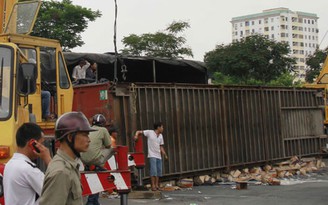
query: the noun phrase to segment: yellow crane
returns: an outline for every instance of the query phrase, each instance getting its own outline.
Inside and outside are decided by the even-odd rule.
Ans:
[[[72,110],[73,96],[73,90],[59,41],[43,38],[30,36],[41,2],[39,1],[31,1],[18,3],[14,0],[0,0],[0,18],[1,22],[0,47],[0,152],[0,163],[4,163],[10,159],[15,149],[16,144],[15,139],[16,131],[21,124],[25,122],[35,122],[41,126],[47,135],[52,136],[55,123],[50,121],[46,121],[42,119],[42,113],[41,84],[45,81],[52,87],[51,108],[51,112],[59,116],[64,113]],[[31,59],[35,64],[28,63]]]
[[[318,76],[313,84],[306,84],[305,87],[311,88],[322,89],[322,95],[324,102],[324,124],[327,130],[328,126],[328,55],[324,63],[319,75]]]

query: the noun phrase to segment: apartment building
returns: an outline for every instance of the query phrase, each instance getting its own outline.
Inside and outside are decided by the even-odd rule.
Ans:
[[[313,54],[318,46],[318,35],[319,31],[317,22],[318,18],[316,14],[297,11],[292,11],[287,8],[277,8],[265,10],[261,13],[242,16],[232,18],[231,22],[232,24],[232,40],[235,41],[254,34],[260,34],[265,36],[270,39],[273,39],[279,42],[286,42],[290,45],[291,51],[291,55],[296,58],[297,62],[296,67],[297,76],[295,80],[299,80],[304,81],[306,69],[306,65],[305,63],[307,56]]]

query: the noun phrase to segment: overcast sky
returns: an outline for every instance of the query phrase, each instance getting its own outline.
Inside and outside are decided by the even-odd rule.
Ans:
[[[153,33],[164,29],[172,22],[181,20],[189,22],[191,27],[184,34],[187,40],[186,45],[192,49],[194,54],[194,60],[198,60],[202,61],[205,53],[214,49],[217,44],[227,44],[231,43],[231,25],[230,21],[234,17],[257,13],[261,13],[263,10],[281,7],[288,8],[293,11],[299,11],[317,14],[318,18],[319,38],[319,43],[322,42],[320,48],[322,49],[328,47],[328,34],[324,39],[324,36],[328,30],[328,0],[224,0],[124,0],[117,0],[118,6],[117,33],[117,44],[118,50],[123,48],[121,41],[123,37],[133,34]],[[114,0],[72,0],[73,4],[101,11],[102,17],[90,23],[88,29],[81,35],[86,45],[73,49],[74,52],[90,52],[101,53],[114,51],[113,38],[114,16]]]

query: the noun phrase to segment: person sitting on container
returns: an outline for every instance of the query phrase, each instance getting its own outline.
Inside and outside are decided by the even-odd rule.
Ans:
[[[78,65],[74,67],[72,75],[73,81],[76,81],[80,79],[85,79],[86,77],[86,70],[89,68],[90,64],[89,62],[83,59],[80,60]]]
[[[97,63],[92,61],[90,61],[90,65],[86,71],[86,78],[89,79],[96,80],[97,72]]]

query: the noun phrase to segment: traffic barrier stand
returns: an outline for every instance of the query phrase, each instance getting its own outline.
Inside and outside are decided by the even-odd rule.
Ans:
[[[138,137],[138,138],[134,143],[134,153],[131,153],[129,159],[129,160],[133,161],[134,165],[138,172],[138,177],[137,181],[138,181],[137,185],[137,189],[144,189],[142,177],[142,172],[145,166],[145,158],[143,146],[143,139],[142,137]]]
[[[111,157],[105,164],[106,171],[81,171],[81,182],[83,189],[83,196],[85,196],[97,193],[104,191],[111,191],[116,190],[120,196],[121,205],[128,205],[128,194],[131,190],[131,179],[130,172],[128,164],[128,146],[117,146],[116,150],[116,154]],[[80,170],[85,169],[82,164]]]

